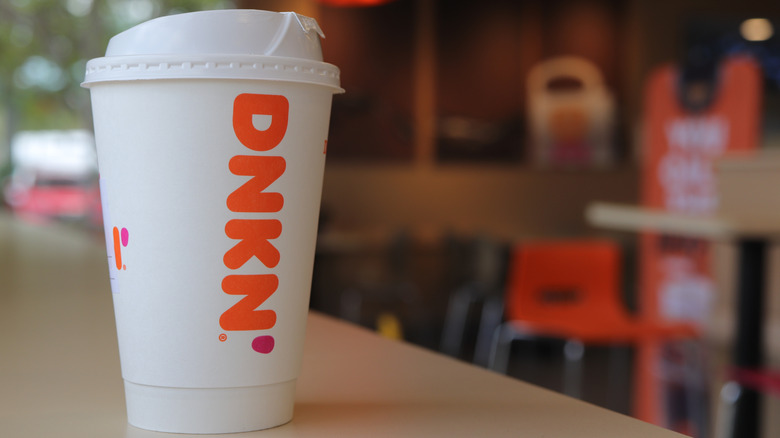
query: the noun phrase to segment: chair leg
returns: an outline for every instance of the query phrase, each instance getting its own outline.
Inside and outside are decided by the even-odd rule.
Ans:
[[[629,378],[629,361],[630,351],[627,347],[620,345],[615,345],[610,347],[609,358],[608,395],[607,400],[608,406],[614,410],[619,411],[617,407],[623,405],[623,401],[622,396]]]
[[[510,323],[504,323],[497,327],[494,332],[489,358],[488,363],[488,369],[506,374],[508,370],[508,366],[511,350],[511,345],[514,340],[522,336],[522,334],[513,328]]]
[[[356,289],[351,288],[343,291],[340,297],[340,317],[348,321],[358,324],[361,322],[362,304],[362,295],[360,291]]]
[[[563,349],[565,360],[564,387],[564,393],[572,397],[580,399],[582,396],[582,373],[584,352],[585,348],[583,343],[577,340],[570,339],[565,342]]]
[[[480,366],[488,367],[491,353],[491,341],[496,328],[500,326],[503,316],[503,299],[497,297],[486,300],[483,304],[475,348],[473,363]]]
[[[450,298],[441,341],[440,350],[445,354],[456,357],[460,356],[462,345],[464,332],[469,310],[473,300],[473,292],[471,288],[467,287],[462,287],[455,292]]]
[[[719,412],[717,416],[717,424],[714,433],[714,438],[732,438],[734,435],[734,425],[736,402],[739,398],[742,392],[741,386],[735,382],[731,381],[725,383],[721,389],[720,394],[720,401]]]

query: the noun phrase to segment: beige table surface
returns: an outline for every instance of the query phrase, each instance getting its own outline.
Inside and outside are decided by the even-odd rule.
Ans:
[[[302,376],[299,381],[295,417],[290,424],[266,431],[228,435],[234,437],[476,437],[666,437],[681,435],[403,343],[382,339],[371,332],[313,312],[309,319]],[[0,213],[0,437],[17,438],[40,437],[167,437],[184,436],[143,431],[127,425],[104,247],[99,237],[61,227],[23,225]]]
[[[674,234],[717,241],[756,237],[771,239],[780,239],[780,222],[770,216],[766,217],[756,216],[748,218],[732,218],[722,215],[688,215],[640,206],[597,202],[589,205],[585,212],[586,220],[592,225],[604,228],[634,232],[645,231]]]

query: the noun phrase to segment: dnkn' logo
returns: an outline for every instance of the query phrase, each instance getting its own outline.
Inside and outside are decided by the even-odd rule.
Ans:
[[[252,152],[269,152],[281,143],[287,131],[289,108],[289,102],[283,95],[241,94],[234,99],[233,116],[233,129],[238,140]],[[236,188],[226,199],[226,206],[230,211],[238,213],[276,213],[282,209],[285,200],[281,193],[264,191],[285,172],[286,164],[284,157],[254,154],[250,155],[235,155],[229,162],[229,171],[236,176],[250,177],[244,184]],[[222,289],[225,294],[244,296],[237,303],[225,311],[219,319],[220,327],[228,331],[244,331],[267,330],[275,326],[277,316],[273,309],[259,309],[278,288],[280,279],[274,274],[228,275],[222,281]],[[223,264],[231,270],[239,269],[254,257],[268,268],[275,268],[280,260],[280,253],[271,241],[282,234],[282,222],[273,218],[261,219],[232,219],[227,222],[224,231],[226,236],[237,241],[224,255]],[[275,342],[273,336],[263,335],[254,338],[251,347],[258,353],[268,354],[274,349]],[[270,117],[270,126],[264,130],[257,130],[252,121],[255,115]]]

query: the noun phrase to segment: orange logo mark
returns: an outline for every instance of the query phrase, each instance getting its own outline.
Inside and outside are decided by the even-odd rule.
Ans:
[[[263,275],[232,275],[225,277],[222,283],[222,288],[225,293],[232,295],[246,295],[238,303],[223,313],[220,319],[220,326],[226,330],[263,330],[272,328],[276,321],[276,313],[272,310],[255,310],[263,304],[276,290],[278,286],[278,278],[272,274]]]
[[[227,199],[227,207],[233,212],[276,212],[281,210],[284,201],[282,195],[278,193],[267,193],[263,191],[283,174],[286,168],[285,160],[281,157],[253,156],[234,156],[229,163],[229,169],[234,175],[253,176],[250,180],[230,194]]]
[[[116,268],[121,271],[124,267],[122,259],[121,248],[127,246],[129,242],[129,233],[126,228],[118,229],[118,227],[113,227],[113,237],[114,255]]]
[[[255,255],[266,267],[275,267],[281,258],[278,250],[268,241],[279,237],[282,230],[281,221],[268,219],[252,220],[232,219],[225,225],[225,234],[232,239],[239,239],[238,243],[224,254],[223,260],[226,267],[233,269],[238,269],[251,259]]]
[[[283,95],[241,94],[235,98],[233,110],[233,129],[238,140],[250,150],[260,152],[270,151],[281,143],[287,131],[289,110],[289,102]],[[265,191],[286,171],[286,160],[278,156],[237,155],[231,159],[228,166],[231,174],[252,177],[232,192],[226,199],[227,208],[234,212],[274,213],[280,211],[284,204],[283,194]],[[258,308],[278,289],[279,281],[275,274],[259,275],[227,275],[222,282],[222,289],[225,294],[244,296],[221,315],[219,322],[222,329],[234,331],[266,330],[276,326],[276,311]],[[223,262],[226,267],[233,270],[238,269],[255,257],[268,268],[276,267],[280,260],[280,254],[271,241],[282,234],[282,223],[275,219],[231,219],[225,226],[225,236],[238,241],[224,254]],[[259,353],[270,353],[273,349],[273,338],[269,336],[259,336],[253,341],[252,348]],[[255,115],[270,116],[270,126],[264,130],[258,130],[252,122]]]
[[[248,148],[255,151],[267,151],[274,148],[283,140],[287,129],[289,109],[289,101],[282,95],[240,94],[234,101],[233,124],[234,132],[241,143]],[[272,120],[271,125],[265,130],[257,130],[252,122],[255,115],[271,116]]]

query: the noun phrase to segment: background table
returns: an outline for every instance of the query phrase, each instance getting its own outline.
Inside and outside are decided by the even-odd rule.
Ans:
[[[766,277],[767,255],[771,242],[780,239],[780,223],[771,216],[734,217],[719,215],[697,217],[633,206],[597,203],[589,207],[586,216],[591,224],[603,227],[636,232],[645,231],[700,238],[717,241],[731,241],[737,246],[739,253],[738,266],[736,316],[736,328],[732,357],[733,366],[739,369],[760,370],[764,365],[764,306],[766,290]],[[759,392],[749,388],[743,388],[735,402],[732,429],[728,435],[737,438],[757,438],[761,436],[762,412],[762,398]],[[732,196],[750,197],[749,192]]]
[[[264,431],[230,435],[236,437],[292,437],[503,436],[603,438],[614,437],[660,438],[680,435],[585,403],[406,344],[381,338],[373,333],[323,315],[311,313],[308,324],[303,370],[298,386],[295,416],[290,424]],[[72,228],[27,226],[0,214],[0,436],[17,438],[36,437],[172,437],[181,436],[144,431],[127,425],[104,247],[100,238]]]

